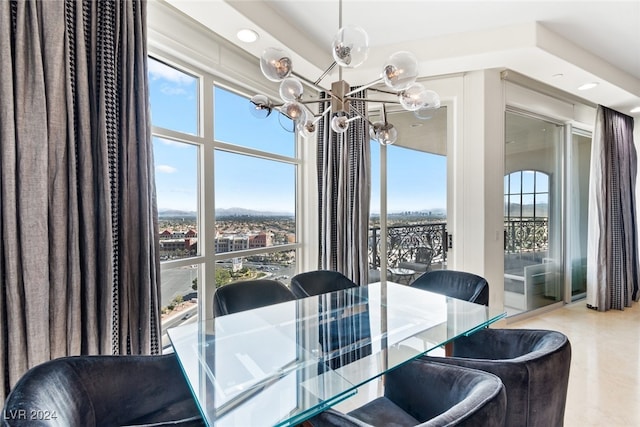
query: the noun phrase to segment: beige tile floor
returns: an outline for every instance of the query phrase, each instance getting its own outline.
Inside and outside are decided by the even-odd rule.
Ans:
[[[615,310],[600,312],[587,309],[583,300],[521,321],[510,323],[505,327],[514,328],[536,328],[557,330],[569,336],[572,347],[572,358],[565,416],[565,426],[571,427],[596,426],[617,427],[640,426],[640,304],[636,303],[623,311]]]
[[[568,336],[572,346],[572,357],[565,418],[565,427],[625,427],[640,426],[640,302],[622,311],[615,310],[604,312],[598,312],[586,308],[584,300],[519,321],[501,322],[499,327],[516,328],[550,329],[562,332]],[[374,381],[367,387],[362,387],[356,395],[335,407],[342,412],[347,412],[382,394],[382,382]]]

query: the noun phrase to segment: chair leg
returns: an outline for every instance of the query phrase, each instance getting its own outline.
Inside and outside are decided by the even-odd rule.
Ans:
[[[452,342],[448,342],[450,343],[445,344],[444,349],[445,347],[445,356],[447,357],[451,357],[453,354],[453,347],[454,343]]]

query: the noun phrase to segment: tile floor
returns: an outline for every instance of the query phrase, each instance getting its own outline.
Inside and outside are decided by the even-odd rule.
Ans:
[[[584,300],[522,320],[502,323],[499,327],[516,328],[548,329],[560,331],[569,337],[572,347],[572,358],[565,416],[565,427],[625,427],[640,426],[640,302],[622,311],[614,310],[600,313],[586,308]],[[376,380],[367,387],[363,387],[357,395],[336,406],[339,411],[347,412],[382,393],[382,383]]]

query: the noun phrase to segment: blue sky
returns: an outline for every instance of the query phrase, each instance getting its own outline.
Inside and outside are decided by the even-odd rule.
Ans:
[[[248,209],[281,212],[293,212],[295,205],[295,167],[290,164],[216,150],[215,160],[216,208],[240,207]],[[388,212],[427,210],[446,207],[446,158],[390,145],[388,149]],[[214,93],[216,117],[214,122],[215,136],[217,140],[290,157],[295,155],[294,136],[280,125],[277,111],[266,119],[257,119],[249,113],[249,101],[223,89],[217,88]],[[154,125],[189,134],[197,134],[198,79],[150,59],[149,75],[152,121]],[[195,146],[156,138],[154,143],[158,208],[195,211],[197,206],[197,150]],[[380,147],[372,143],[372,212],[379,213],[379,179]]]

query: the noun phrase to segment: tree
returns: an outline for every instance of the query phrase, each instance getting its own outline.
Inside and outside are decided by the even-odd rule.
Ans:
[[[231,275],[229,271],[225,269],[220,268],[216,268],[215,273],[215,280],[216,288],[218,288],[230,282],[231,280]]]

